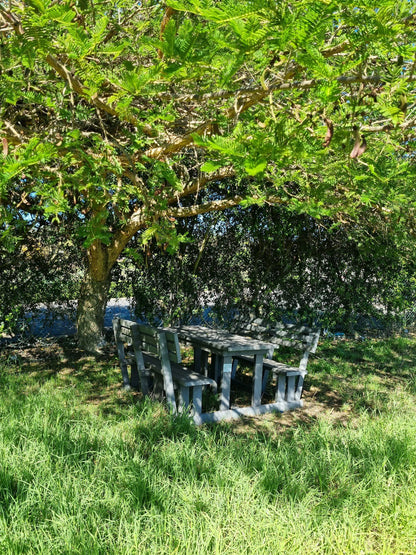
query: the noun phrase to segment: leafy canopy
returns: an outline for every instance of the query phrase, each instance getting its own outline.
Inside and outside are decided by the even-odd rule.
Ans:
[[[415,207],[413,147],[415,136],[415,77],[416,21],[412,2],[383,0],[376,5],[368,0],[349,2],[302,0],[296,2],[260,0],[233,1],[193,0],[97,2],[33,0],[21,2],[0,3],[0,133],[3,148],[0,157],[1,236],[10,239],[12,226],[24,213],[62,223],[76,219],[77,239],[89,253],[105,252],[104,272],[108,272],[130,240],[140,230],[145,249],[154,241],[161,245],[178,245],[182,239],[175,232],[175,219],[236,206],[275,204],[318,218],[327,217],[345,224],[360,220],[371,226],[387,226],[405,239],[413,232]],[[199,194],[214,182],[216,191],[211,194]]]

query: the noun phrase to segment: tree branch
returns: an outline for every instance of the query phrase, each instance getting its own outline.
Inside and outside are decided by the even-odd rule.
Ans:
[[[232,177],[236,175],[236,170],[232,167],[226,167],[218,170],[214,172],[208,174],[199,175],[198,178],[187,184],[182,191],[179,191],[176,198],[171,199],[170,204],[176,203],[178,198],[183,198],[190,195],[195,194],[204,189],[206,185],[215,181],[220,181]]]

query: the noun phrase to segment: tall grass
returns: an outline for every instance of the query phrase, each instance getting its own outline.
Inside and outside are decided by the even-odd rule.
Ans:
[[[416,431],[414,373],[416,369],[415,341],[399,340],[362,343],[323,344],[311,364],[305,410],[289,415],[275,415],[238,423],[196,428],[185,418],[170,418],[161,405],[142,399],[140,395],[121,394],[115,360],[105,362],[84,358],[68,362],[59,354],[44,362],[12,364],[4,358],[0,365],[0,553],[115,553],[264,554],[275,553],[347,553],[412,554],[416,552]],[[312,415],[315,405],[321,410]]]

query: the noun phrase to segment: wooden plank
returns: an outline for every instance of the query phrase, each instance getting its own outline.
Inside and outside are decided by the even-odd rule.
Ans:
[[[194,414],[194,420],[197,425],[213,423],[223,421],[239,419],[242,417],[260,416],[272,412],[284,412],[288,410],[294,410],[303,407],[303,401],[298,401],[288,402],[284,401],[261,405],[256,407],[240,407],[227,410],[221,410],[209,413],[204,413],[200,415]]]
[[[184,326],[173,330],[177,332],[180,337],[203,349],[206,349],[212,352],[222,353],[240,351],[266,351],[273,347],[271,343],[259,340],[253,341],[254,339],[232,334],[224,330],[215,330],[201,326]]]
[[[197,386],[193,388],[193,397],[192,402],[194,413],[197,415],[201,415],[202,411],[202,386]]]
[[[177,334],[173,332],[165,331],[166,336],[170,361],[176,363],[181,363],[182,359],[181,360],[181,355],[180,346]]]
[[[164,389],[166,393],[166,397],[170,408],[173,413],[177,413],[176,401],[175,399],[174,388],[168,351],[168,350],[165,332],[161,331],[159,333],[159,344],[161,363],[164,386]]]
[[[171,367],[171,372],[173,380],[182,386],[191,387],[202,385],[207,385],[211,386],[215,389],[217,388],[217,384],[213,379],[190,370],[185,367],[175,366]],[[147,366],[154,372],[162,375],[162,367],[159,360],[145,355],[144,358]]]
[[[153,353],[158,354],[159,350],[159,337],[158,333],[156,329],[150,326],[144,325],[137,325],[140,333],[140,344],[142,349],[149,352]]]
[[[161,362],[159,358],[151,354],[147,353],[143,352],[145,353],[142,353],[143,358],[145,367],[149,367],[153,370],[157,370],[160,374],[162,370]]]
[[[225,410],[229,409],[230,405],[231,378],[232,368],[232,356],[224,356],[223,359],[222,370],[221,385],[220,406],[220,410]]]
[[[252,395],[252,407],[261,405],[262,388],[263,368],[263,355],[255,355],[254,366],[253,392]]]

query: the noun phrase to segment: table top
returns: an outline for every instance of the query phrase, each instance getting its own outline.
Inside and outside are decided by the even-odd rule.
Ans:
[[[229,353],[234,352],[259,353],[265,353],[274,348],[273,344],[257,340],[252,338],[231,333],[221,329],[214,329],[201,326],[182,326],[175,328],[166,328],[169,330],[177,333],[179,337],[192,343],[196,343],[198,346]]]

